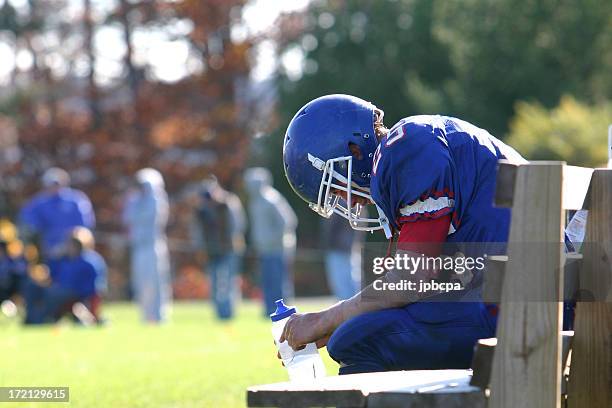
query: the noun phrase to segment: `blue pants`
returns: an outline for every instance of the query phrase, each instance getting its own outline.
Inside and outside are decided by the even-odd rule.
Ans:
[[[26,315],[25,324],[38,324],[54,322],[61,316],[62,308],[69,304],[78,300],[78,296],[73,290],[56,285],[52,285],[48,287],[43,287],[32,281],[28,281],[24,286],[23,290],[23,294],[26,305]]]
[[[287,264],[285,256],[281,251],[277,253],[264,254],[260,254],[261,284],[263,295],[265,312],[266,316],[273,313],[276,309],[274,301],[283,298],[287,295],[286,282],[288,279]]]
[[[19,294],[22,290],[27,278],[25,276],[8,272],[6,273],[1,273],[5,271],[0,271],[0,303],[5,300],[9,299],[16,294]]]
[[[232,318],[234,314],[234,307],[237,291],[236,282],[236,278],[238,262],[238,256],[234,254],[229,254],[221,256],[216,256],[211,259],[208,264],[211,284],[211,293],[216,312],[218,318],[223,320]]]
[[[330,356],[341,365],[339,373],[344,374],[397,370],[420,369],[452,369],[469,368],[475,343],[479,338],[495,337],[495,323],[482,303],[464,302],[420,302],[403,307],[367,313],[353,318],[340,325],[334,332],[327,345]]]
[[[328,251],[325,257],[326,274],[329,285],[335,297],[340,300],[352,297],[359,289],[359,284],[358,277],[353,275],[353,254],[349,251]]]

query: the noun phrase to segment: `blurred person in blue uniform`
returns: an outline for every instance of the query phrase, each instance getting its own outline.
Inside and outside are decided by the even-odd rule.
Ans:
[[[108,270],[106,262],[100,253],[97,252],[95,248],[96,244],[95,239],[92,233],[89,229],[82,227],[75,227],[72,232],[73,236],[77,236],[83,247],[82,256],[92,264],[96,270],[96,293],[102,295],[106,293],[108,289]]]
[[[0,238],[0,303],[6,300],[10,300],[14,296],[21,293],[21,291],[27,277],[27,273],[28,265],[26,259],[22,256],[13,256],[9,250],[9,243],[3,239]]]
[[[244,238],[246,223],[243,207],[238,196],[222,188],[215,177],[213,176],[203,182],[198,205],[195,210],[194,219],[192,226],[192,238],[197,250],[202,252],[210,276],[211,290],[211,295],[218,318],[224,320],[232,318],[234,314],[236,299],[240,293],[237,284],[237,276],[241,258],[244,252],[245,246]]]
[[[295,252],[296,240],[297,217],[285,198],[272,186],[272,176],[266,168],[251,168],[245,172],[245,183],[249,196],[249,214],[251,242],[259,259],[261,286],[263,294],[265,314],[269,315],[275,311],[276,307],[274,302],[279,299],[288,297],[292,292],[291,288],[292,284],[289,276],[288,265]]]
[[[334,215],[328,219],[322,219],[321,226],[321,245],[325,252],[325,267],[328,284],[334,296],[339,300],[347,299],[359,292],[361,279],[360,275],[361,267],[361,251],[365,237],[363,232],[354,230],[346,221],[345,219],[338,215]]]
[[[88,197],[82,191],[70,188],[70,177],[66,171],[57,167],[53,167],[44,172],[42,179],[43,190],[23,206],[19,214],[19,227],[22,238],[27,244],[37,239],[43,259],[53,259],[59,257],[64,251],[63,247],[73,228],[77,226],[82,226],[91,230],[95,229],[95,217],[92,205]]]
[[[47,284],[30,279],[24,284],[23,294],[26,305],[25,324],[39,324],[56,322],[64,313],[71,311],[70,306],[76,302],[82,302],[88,305],[91,298],[97,295],[96,284],[97,274],[96,267],[84,253],[84,244],[81,234],[76,230],[67,241],[64,254],[47,262],[50,280],[49,284]]]
[[[92,232],[86,228],[82,227],[76,227],[73,231],[73,235],[81,242],[83,248],[81,253],[82,257],[94,267],[96,274],[95,286],[96,292],[85,304],[97,322],[102,323],[101,309],[102,301],[103,296],[107,294],[108,288],[108,268],[105,260],[101,254],[97,252],[95,239]]]
[[[125,204],[122,219],[127,229],[130,248],[132,289],[136,299],[140,306],[143,320],[150,323],[158,323],[167,319],[171,300],[170,265],[166,232],[169,210],[168,200],[162,175],[156,169],[146,168],[137,172],[135,177],[136,187],[128,194]]]

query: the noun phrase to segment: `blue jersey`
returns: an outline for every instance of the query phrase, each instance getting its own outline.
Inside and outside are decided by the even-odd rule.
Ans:
[[[81,191],[69,188],[63,188],[56,194],[40,193],[24,206],[19,215],[20,223],[40,235],[43,251],[47,254],[59,245],[63,245],[74,227],[82,226],[92,230],[95,226],[95,217],[91,203],[88,197]]]
[[[472,242],[477,243],[506,242],[508,238],[510,218],[510,209],[493,207],[497,163],[500,158],[517,164],[526,162],[516,151],[494,137],[486,131],[459,119],[442,116],[421,115],[408,117],[397,123],[381,141],[375,154],[370,188],[373,199],[384,212],[393,227],[399,230],[403,223],[426,219],[433,219],[451,214],[451,222],[447,242]]]
[[[72,290],[82,301],[96,294],[96,284],[97,272],[94,264],[88,259],[82,255],[73,258],[66,256],[48,262],[52,283],[61,287]]]

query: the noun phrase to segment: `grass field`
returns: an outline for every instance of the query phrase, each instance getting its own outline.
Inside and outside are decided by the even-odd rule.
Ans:
[[[0,317],[0,386],[70,386],[70,406],[91,408],[98,407],[245,407],[245,388],[250,385],[286,380],[286,373],[276,358],[270,331],[270,322],[262,317],[260,305],[245,303],[239,308],[237,318],[228,324],[215,321],[212,309],[205,303],[179,303],[174,306],[171,323],[161,326],[147,326],[140,323],[136,307],[129,304],[107,304],[104,311],[110,322],[107,326],[91,328],[79,327],[67,322],[51,327],[23,328],[18,321]],[[36,406],[40,407],[69,406],[65,403],[11,404],[6,407]],[[330,375],[335,374],[338,366],[321,349]],[[298,307],[303,311],[317,309],[321,304],[297,302]]]

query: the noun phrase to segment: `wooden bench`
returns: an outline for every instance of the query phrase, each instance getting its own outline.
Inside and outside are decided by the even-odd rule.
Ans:
[[[420,407],[427,406],[460,407],[484,407],[486,399],[482,389],[469,384],[471,374],[469,370],[427,370],[423,371],[403,371],[331,376],[312,383],[304,384],[287,382],[248,388],[247,403],[249,407],[320,407],[334,406],[339,407]]]
[[[501,301],[496,339],[481,340],[477,346],[471,370],[444,370],[406,371],[360,374],[326,378],[307,384],[281,383],[250,387],[247,391],[247,404],[251,407],[275,406],[280,407],[332,406],[345,407],[515,407],[609,407],[612,400],[612,293],[612,170],[567,166],[562,162],[534,162],[520,166],[499,163],[496,204],[513,208],[507,256],[493,259],[485,275],[485,297]],[[582,256],[566,256],[562,248],[565,210],[584,209],[589,210],[585,242],[594,244],[585,244]],[[593,301],[577,302],[574,334],[561,332],[562,304],[565,286],[572,288],[564,297],[572,296],[578,290],[591,295]],[[571,264],[580,271],[573,274],[571,285],[565,283],[564,267]]]

